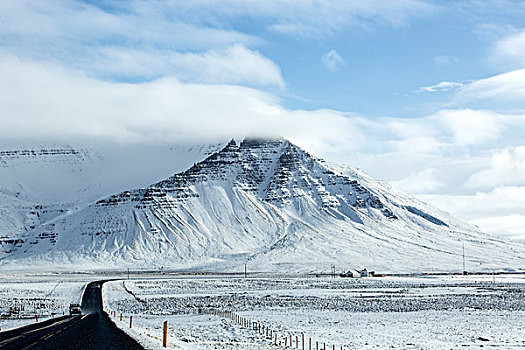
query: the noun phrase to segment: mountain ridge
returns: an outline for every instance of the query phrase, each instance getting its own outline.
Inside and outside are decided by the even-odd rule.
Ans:
[[[221,149],[187,169],[145,188],[124,191],[101,200],[74,214],[67,215],[36,229],[34,237],[20,246],[8,259],[56,263],[95,264],[103,260],[111,267],[128,265],[204,269],[232,269],[247,262],[265,271],[290,271],[313,272],[325,269],[327,265],[366,266],[385,271],[396,272],[439,270],[458,270],[461,259],[460,242],[468,242],[468,262],[478,270],[498,268],[522,269],[524,247],[482,233],[476,228],[373,179],[353,168],[327,164],[284,139],[267,139],[247,138],[238,144],[233,139]]]

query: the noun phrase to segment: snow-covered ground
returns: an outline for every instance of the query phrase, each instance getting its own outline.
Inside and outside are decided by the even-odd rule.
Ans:
[[[275,347],[275,332],[280,342],[291,335],[294,349],[298,338],[300,349],[303,333],[307,349],[311,337],[313,350],[317,344],[321,350],[326,343],[327,349],[388,348],[447,349],[466,346],[470,347],[519,348],[525,347],[525,327],[522,321],[525,317],[525,276],[495,276],[495,284],[492,276],[449,276],[412,278],[402,277],[354,279],[330,278],[190,278],[113,281],[104,285],[105,305],[116,312],[115,323],[150,348],[161,348],[163,322],[168,321],[169,347],[191,349],[266,349]],[[228,318],[214,315],[213,310],[232,311],[241,316],[272,329],[272,339]],[[133,329],[129,330],[129,318],[133,314]]]
[[[2,274],[0,277],[0,324],[1,330],[5,330],[22,326],[36,322],[38,317],[38,322],[53,317],[57,317],[68,313],[70,303],[79,303],[85,286],[92,278],[85,276],[62,276],[53,274],[39,275],[20,275]]]

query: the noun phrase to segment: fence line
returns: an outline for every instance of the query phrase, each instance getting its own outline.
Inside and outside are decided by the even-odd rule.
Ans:
[[[295,334],[288,332],[283,332],[280,334],[276,330],[261,322],[241,316],[231,311],[226,311],[214,309],[205,310],[198,308],[198,314],[208,314],[229,319],[243,327],[247,328],[258,333],[259,335],[263,335],[273,346],[290,349],[313,350],[326,350],[330,348],[327,343],[315,340],[315,349],[313,346],[313,337],[307,337],[305,333]],[[162,325],[163,331],[163,337],[162,339],[163,347],[167,347],[168,332],[167,321],[163,321]],[[116,319],[118,312],[107,309],[107,314]],[[332,344],[331,350],[344,350],[342,344],[338,349],[334,343]],[[133,319],[133,315],[129,316],[129,328],[132,328]],[[125,322],[122,313],[120,313],[119,321]],[[147,335],[158,340],[158,338],[145,334]]]
[[[309,350],[313,350],[312,345],[312,338],[305,335],[305,333],[296,334],[292,334],[288,332],[283,332],[280,334],[275,330],[264,324],[256,320],[252,320],[241,316],[233,312],[229,311],[215,310],[217,309],[205,310],[199,309],[199,313],[209,314],[221,317],[228,318],[242,326],[252,330],[272,341],[274,346],[294,349]],[[315,350],[325,350],[330,347],[327,343],[323,342],[321,347],[321,342],[315,341],[316,346]],[[332,344],[332,350],[343,350],[343,346],[336,348],[336,344]]]

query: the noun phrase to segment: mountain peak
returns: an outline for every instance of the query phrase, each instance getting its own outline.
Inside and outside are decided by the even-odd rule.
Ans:
[[[142,262],[146,265],[153,261],[171,266],[207,266],[212,261],[235,265],[242,261],[251,260],[271,271],[289,265],[293,271],[314,271],[324,264],[336,262],[399,272],[426,269],[451,269],[459,258],[458,239],[468,240],[472,260],[492,266],[494,255],[503,263],[516,260],[523,252],[500,240],[483,237],[476,229],[349,168],[328,165],[283,138],[246,138],[238,144],[233,139],[221,149],[191,167],[149,187],[126,191],[100,201],[82,210],[35,229],[35,237],[19,248],[21,252],[41,253],[59,251],[69,258],[73,254],[85,254],[92,258],[106,258],[117,263]]]

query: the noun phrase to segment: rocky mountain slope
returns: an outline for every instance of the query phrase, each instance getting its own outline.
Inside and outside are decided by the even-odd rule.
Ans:
[[[32,230],[32,236],[17,245],[13,252],[5,256],[5,262],[30,263],[100,267],[102,261],[107,268],[126,266],[146,268],[181,268],[228,271],[241,271],[245,262],[250,270],[293,272],[328,271],[333,264],[342,269],[364,266],[386,272],[443,271],[460,271],[462,267],[462,243],[466,250],[467,270],[524,269],[525,246],[486,235],[467,223],[460,221],[350,167],[328,164],[285,140],[246,139],[239,144],[232,140],[224,148],[186,170],[145,188],[125,191],[98,201],[78,211],[60,216]]]
[[[0,252],[9,253],[22,242],[33,236],[34,229],[61,215],[68,215],[85,207],[99,199],[123,190],[144,185],[164,178],[176,171],[186,169],[194,163],[200,161],[224,146],[226,142],[215,145],[137,146],[129,145],[108,145],[100,144],[78,147],[51,145],[0,145]]]

